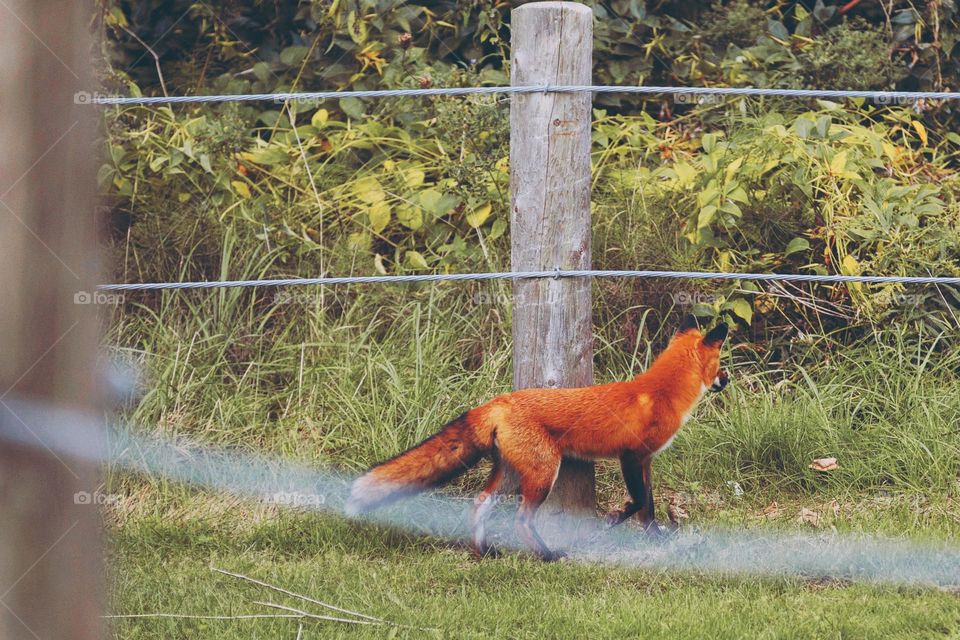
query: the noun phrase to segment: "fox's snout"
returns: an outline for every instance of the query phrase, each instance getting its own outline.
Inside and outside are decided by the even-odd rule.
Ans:
[[[718,374],[713,383],[710,387],[710,391],[715,392],[719,392],[723,390],[727,385],[729,381],[729,377],[726,371],[721,370]]]

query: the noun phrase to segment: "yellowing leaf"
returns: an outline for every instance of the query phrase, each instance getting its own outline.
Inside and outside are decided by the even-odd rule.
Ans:
[[[830,162],[830,170],[831,174],[839,176],[846,170],[847,160],[847,152],[845,150],[836,154]]]
[[[422,254],[416,251],[408,251],[405,255],[408,266],[415,269],[428,269],[429,266]]]
[[[283,149],[276,147],[266,147],[243,153],[240,155],[244,159],[257,164],[266,165],[273,165],[285,163],[289,160],[287,153]]]
[[[492,210],[492,205],[488,203],[479,207],[471,213],[466,216],[466,220],[471,227],[478,228],[488,219]]]
[[[385,200],[386,195],[379,181],[375,177],[369,176],[356,181],[353,186],[353,190],[354,194],[367,204],[371,204]]]
[[[370,246],[370,235],[364,232],[353,232],[348,235],[347,246],[353,251],[369,250]]]
[[[861,271],[859,262],[852,255],[848,254],[842,259],[841,270],[844,275],[859,275]],[[851,290],[860,291],[862,288],[862,284],[858,282],[852,282],[847,284]]]
[[[860,275],[860,264],[853,255],[847,254],[842,261],[842,271],[844,275]]]
[[[327,109],[318,109],[313,115],[311,119],[311,124],[315,127],[319,129],[323,127],[323,126],[328,120],[329,115]]]
[[[425,173],[419,169],[409,169],[405,175],[405,180],[408,187],[415,188],[421,186],[425,179]]]
[[[381,274],[386,274],[387,272],[383,262],[384,259],[382,255],[378,253],[375,255],[374,262],[374,266],[376,271]]]
[[[683,187],[691,185],[694,181],[697,175],[697,171],[692,166],[685,162],[676,162],[673,168],[677,175],[679,184],[678,186]]]
[[[743,156],[737,158],[727,166],[725,173],[726,180],[729,181],[733,179],[741,166],[743,162]]]
[[[380,201],[371,205],[367,212],[370,222],[370,226],[374,233],[381,233],[385,227],[389,224],[391,216],[391,209],[388,203],[384,201]]]
[[[411,230],[417,230],[423,225],[423,213],[420,207],[405,204],[398,207],[396,215],[399,222]]]
[[[252,195],[249,188],[247,184],[241,181],[232,181],[231,185],[236,193],[245,199],[250,199]]]
[[[911,123],[918,134],[924,146],[928,145],[928,138],[926,130],[923,124],[918,120],[912,120]]]

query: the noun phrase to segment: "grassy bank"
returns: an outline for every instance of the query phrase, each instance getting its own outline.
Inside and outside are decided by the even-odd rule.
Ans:
[[[960,600],[940,591],[781,579],[668,573],[562,564],[548,567],[518,555],[480,564],[440,541],[237,501],[163,483],[113,475],[105,490],[125,497],[109,511],[112,612],[213,615],[266,612],[256,599],[297,607],[303,604],[209,571],[210,565],[256,577],[321,600],[408,625],[437,628],[439,637],[606,637],[672,633],[684,637],[955,637],[960,631]],[[179,302],[161,301],[159,315],[123,317],[112,334],[116,352],[142,366],[146,394],[126,415],[146,430],[357,471],[418,441],[450,417],[509,388],[511,364],[507,298],[495,289],[439,287],[381,292],[361,290],[329,293],[323,313],[311,296],[253,301],[238,293],[186,294]],[[960,534],[960,507],[957,502],[960,467],[960,357],[941,348],[937,337],[886,331],[854,346],[800,343],[775,358],[735,334],[725,357],[735,382],[725,393],[711,396],[654,467],[660,518],[670,502],[690,515],[683,524],[851,532],[920,539],[955,540]],[[597,380],[622,379],[642,369],[669,332],[657,329],[648,308],[638,305],[596,324]],[[151,618],[114,620],[116,637],[296,637],[297,623],[286,619],[196,620]],[[385,629],[315,621],[307,623],[303,637],[382,637]],[[616,464],[599,466],[600,508],[610,507],[624,498]],[[826,474],[808,469],[811,459],[825,456],[838,457],[839,468]],[[475,489],[481,476],[473,472],[450,489],[457,494]],[[804,509],[817,513],[817,524],[800,521]],[[424,637],[426,631],[398,630],[399,637]],[[603,309],[610,292],[598,291],[598,307]]]
[[[210,570],[216,567],[255,578],[321,601],[406,625],[437,630],[397,629],[395,637],[602,638],[652,636],[739,638],[879,637],[902,638],[954,638],[960,634],[960,600],[956,595],[931,589],[883,587],[822,580],[776,579],[614,569],[565,562],[551,565],[513,554],[494,561],[476,562],[465,552],[431,541],[370,527],[357,527],[329,517],[285,516],[254,525],[240,508],[214,523],[146,519],[123,529],[112,539],[113,613],[172,613],[194,615],[234,615],[284,612],[253,603],[269,602],[321,614],[337,613]],[[230,620],[162,619],[113,619],[116,638],[206,637],[231,638],[297,637],[298,622],[284,619]],[[394,637],[389,629],[313,620],[304,623],[304,637]],[[902,511],[872,511],[868,519],[884,528],[918,529]],[[725,513],[729,520],[756,521],[749,509],[734,508]]]

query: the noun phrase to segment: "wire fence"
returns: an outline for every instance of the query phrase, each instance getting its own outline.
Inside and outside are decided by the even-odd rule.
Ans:
[[[102,105],[149,105],[272,101],[276,102],[301,101],[319,101],[344,98],[426,97],[433,96],[502,95],[541,93],[639,94],[644,95],[667,94],[687,96],[735,96],[836,99],[869,99],[882,104],[893,104],[915,102],[919,100],[960,100],[960,92],[828,90],[818,89],[780,89],[745,87],[682,87],[660,86],[584,85],[545,85],[523,86],[445,87],[424,88],[270,93],[173,96],[113,96],[81,91],[74,98],[79,103]]]
[[[216,281],[133,283],[99,285],[97,289],[103,291],[170,290],[185,290],[230,288],[377,284],[460,281],[521,280],[534,279],[593,278],[600,277],[733,280],[738,281],[778,281],[832,283],[847,283],[960,285],[960,277],[940,276],[882,276],[860,275],[746,273],[695,271],[627,270],[557,270],[550,271],[457,273],[298,278]]]

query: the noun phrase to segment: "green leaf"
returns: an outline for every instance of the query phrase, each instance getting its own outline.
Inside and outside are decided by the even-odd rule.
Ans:
[[[721,205],[720,210],[721,211],[728,214],[738,218],[742,217],[742,212],[738,205],[731,200],[728,200]]]
[[[730,200],[737,201],[745,204],[749,202],[749,196],[745,190],[742,186],[738,186],[730,192],[727,196]]]
[[[785,41],[790,39],[790,35],[789,32],[783,23],[770,19],[767,20],[768,31],[772,37]]]
[[[367,204],[371,204],[385,200],[386,195],[379,181],[374,176],[367,176],[355,182],[352,188],[354,194]]]
[[[420,193],[420,203],[423,208],[432,213],[436,214],[437,212],[438,206],[442,200],[444,194],[434,189],[426,189]]]
[[[830,128],[831,122],[831,118],[827,115],[823,115],[818,118],[816,122],[816,129],[818,134],[822,137],[826,138]]]
[[[366,232],[353,232],[348,235],[347,242],[347,247],[354,251],[365,251],[369,250],[371,242],[371,237]]]
[[[351,119],[358,120],[363,118],[365,111],[365,107],[363,103],[360,99],[353,97],[346,97],[339,100],[339,105],[342,111]]]
[[[700,209],[698,220],[698,228],[706,227],[711,223],[717,211],[717,207],[714,205],[707,205]]]
[[[794,237],[788,244],[784,252],[784,256],[789,256],[795,253],[806,251],[810,249],[810,243],[806,238],[800,237]]]
[[[280,59],[281,63],[287,66],[293,66],[301,63],[309,52],[309,48],[301,45],[294,45],[283,49],[280,55]]]
[[[724,309],[728,309],[741,319],[748,325],[752,322],[753,308],[749,301],[742,298],[727,301],[723,306]]]
[[[708,133],[702,136],[702,146],[704,151],[709,154],[716,148],[717,137],[717,133]]]
[[[835,155],[830,162],[830,172],[835,175],[840,175],[845,172],[847,164],[847,153],[845,149]]]
[[[506,230],[508,226],[506,222],[501,218],[497,218],[493,223],[488,238],[491,240],[495,240],[502,236]]]
[[[798,136],[806,139],[813,130],[815,126],[814,122],[805,118],[798,118],[794,123],[793,127]]]
[[[737,172],[742,165],[744,159],[743,157],[739,157],[734,160],[726,167],[725,174],[725,179],[730,182],[735,177]]]
[[[274,127],[279,125],[280,128],[285,128],[290,125],[285,115],[278,111],[274,110],[268,110],[260,113],[259,120],[261,121],[268,127]]]
[[[260,82],[265,83],[269,80],[272,73],[269,65],[264,62],[258,62],[252,68],[254,75]]]

